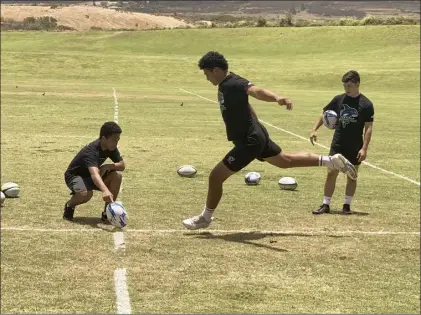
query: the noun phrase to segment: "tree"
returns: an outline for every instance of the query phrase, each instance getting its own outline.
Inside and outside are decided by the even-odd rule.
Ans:
[[[289,11],[292,15],[295,15],[296,13],[295,7],[293,4],[291,8]]]

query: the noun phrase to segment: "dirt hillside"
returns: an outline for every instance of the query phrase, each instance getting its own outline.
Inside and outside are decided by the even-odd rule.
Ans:
[[[51,16],[57,19],[59,25],[67,26],[79,31],[84,31],[88,30],[92,27],[98,27],[104,29],[139,29],[170,28],[186,26],[189,24],[171,17],[163,16],[158,16],[141,13],[128,13],[118,12],[112,9],[89,6],[78,5],[58,7],[53,9],[49,6],[27,6],[5,5],[1,4],[1,13],[2,19],[10,19],[20,21],[27,17],[33,16],[34,17]]]

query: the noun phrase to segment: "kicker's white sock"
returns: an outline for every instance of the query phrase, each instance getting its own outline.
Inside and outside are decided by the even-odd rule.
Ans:
[[[344,203],[350,205],[352,201],[353,196],[349,196],[345,195]]]
[[[326,166],[330,168],[332,168],[334,166],[329,156],[319,156],[319,166]]]
[[[205,206],[203,211],[201,215],[208,221],[210,221],[212,217],[215,210],[216,209],[210,209]]]
[[[324,196],[323,200],[323,204],[330,205],[331,199],[331,197]]]

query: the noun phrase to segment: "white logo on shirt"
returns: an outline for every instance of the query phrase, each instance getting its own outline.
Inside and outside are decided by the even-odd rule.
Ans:
[[[348,124],[353,123],[357,123],[358,121],[358,110],[354,108],[353,108],[346,104],[341,104],[343,105],[343,109],[340,112],[340,119],[339,119],[342,124],[343,128],[345,128]]]
[[[224,96],[222,92],[218,91],[218,103],[221,105],[225,104],[224,103]]]
[[[221,114],[225,109],[226,111],[226,107],[224,105],[224,96],[222,92],[218,91],[218,103],[220,104],[220,108]]]

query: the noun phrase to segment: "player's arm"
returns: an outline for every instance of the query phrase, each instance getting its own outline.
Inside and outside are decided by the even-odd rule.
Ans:
[[[321,125],[322,127],[323,121],[323,112],[316,120],[314,125],[312,131],[315,132],[320,128]]]
[[[363,146],[362,148],[366,151],[368,150],[369,142],[370,144],[372,134],[373,126],[373,122],[365,122],[364,129],[364,139]]]
[[[113,196],[106,185],[105,184],[102,179],[99,168],[95,166],[89,166],[88,169],[90,173],[92,180],[96,186],[97,187],[102,191],[103,195],[103,200],[107,202],[113,202]]]
[[[374,109],[372,105],[372,103],[365,111],[365,117],[366,117],[364,125],[364,134],[363,145],[357,155],[358,161],[361,162],[365,160],[366,159],[368,147],[371,140],[372,133],[373,129],[374,113]]]
[[[108,189],[104,182],[103,183],[102,177],[101,177],[99,168],[95,166],[89,166],[88,169],[90,173],[92,179],[95,185],[103,192],[107,191]]]
[[[323,114],[321,114],[316,120],[314,125],[311,131],[310,136],[310,141],[313,146],[315,141],[316,143],[317,139],[317,131],[319,128],[323,123]]]
[[[108,171],[124,171],[124,170],[126,166],[124,160],[121,160],[121,161],[114,163],[105,164],[100,167],[100,175],[101,177],[105,175]]]
[[[323,112],[327,110],[329,109],[333,110],[337,104],[338,100],[340,96],[335,96],[330,102],[330,103],[323,108],[323,111],[321,115],[317,118],[312,129],[310,133],[310,141],[313,146],[315,141],[317,141],[317,131],[323,123]]]
[[[113,164],[114,166],[114,170],[119,171],[124,171],[126,166],[124,160],[120,160],[122,161]]]
[[[287,97],[281,97],[274,93],[274,92],[252,85],[254,86],[250,86],[247,90],[247,94],[259,100],[269,102],[276,102],[280,105],[282,106],[286,106],[288,110],[291,110],[293,106],[291,100]]]
[[[358,161],[361,162],[365,160],[367,155],[368,146],[370,142],[372,133],[373,125],[373,121],[369,121],[371,122],[365,122],[364,129],[364,136],[363,145],[357,155]]]
[[[108,171],[124,171],[125,167],[126,167],[125,163],[118,149],[116,149],[112,154],[110,157],[113,163],[107,164],[102,165],[100,168],[100,174],[101,176],[105,175]]]

